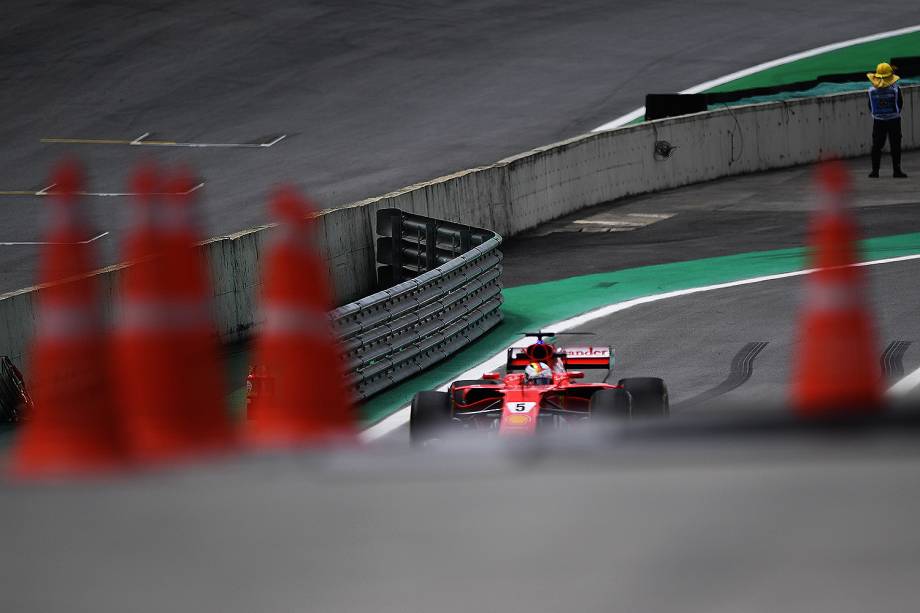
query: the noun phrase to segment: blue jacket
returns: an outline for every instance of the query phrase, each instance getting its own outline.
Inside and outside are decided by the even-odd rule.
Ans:
[[[869,101],[869,107],[874,119],[879,120],[891,120],[899,118],[903,104],[903,98],[898,84],[895,83],[890,86],[882,88],[870,87],[868,91]]]

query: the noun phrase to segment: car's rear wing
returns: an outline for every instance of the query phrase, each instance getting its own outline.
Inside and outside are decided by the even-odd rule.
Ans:
[[[613,348],[609,347],[572,347],[562,348],[557,354],[562,358],[566,368],[571,370],[584,369],[612,369],[615,359],[615,354]]]
[[[593,369],[612,369],[615,359],[615,351],[610,347],[567,347],[556,350],[554,356],[557,360],[561,360],[566,370]],[[508,349],[506,367],[508,372],[524,370],[534,359],[526,353],[527,347],[512,347]]]

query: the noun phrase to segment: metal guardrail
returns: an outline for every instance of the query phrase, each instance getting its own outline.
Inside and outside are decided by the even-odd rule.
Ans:
[[[7,356],[0,356],[0,423],[16,423],[21,421],[23,414],[31,409],[32,401],[26,387],[22,374],[19,370]]]
[[[346,353],[347,366],[358,397],[364,399],[427,368],[472,342],[501,321],[501,274],[502,270],[501,237],[491,231],[404,213],[395,208],[378,211],[378,234],[384,234],[378,241],[378,261],[384,262],[380,275],[385,284],[400,279],[396,285],[335,310],[330,315]]]
[[[385,288],[415,277],[424,272],[445,264],[455,258],[495,236],[494,232],[454,223],[402,212],[398,209],[382,209],[377,213],[377,231],[380,236],[377,240],[377,262],[383,265],[378,268],[378,285]]]

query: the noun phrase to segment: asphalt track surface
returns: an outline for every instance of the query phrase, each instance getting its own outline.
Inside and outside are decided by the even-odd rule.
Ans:
[[[786,399],[797,342],[797,322],[802,300],[803,278],[793,277],[785,279],[691,295],[633,308],[582,327],[580,331],[593,332],[601,343],[616,346],[619,365],[616,377],[645,376],[664,376],[668,383],[675,412],[724,404],[741,410]],[[920,339],[920,320],[916,317],[920,286],[903,283],[903,279],[920,276],[920,264],[916,260],[863,268],[869,279],[869,305],[875,314],[879,341],[879,361],[885,347],[895,341]],[[900,371],[902,375],[920,367],[920,345],[909,349],[903,356]],[[767,343],[762,348],[752,347],[754,343]],[[853,357],[841,355],[839,360]]]
[[[270,4],[202,2],[97,3],[9,1],[0,8],[0,192],[46,188],[50,165],[63,155],[79,155],[90,167],[93,192],[125,192],[127,174],[137,161],[150,155],[168,164],[183,162],[197,169],[205,183],[206,235],[229,233],[266,222],[264,201],[271,187],[283,181],[298,183],[324,206],[340,205],[454,171],[483,164],[586,131],[641,105],[648,91],[675,91],[761,62],[824,44],[920,22],[920,7],[892,0],[873,3],[822,1],[804,4],[793,1],[723,3],[483,0],[466,2],[274,2]],[[2,196],[3,215],[0,242],[40,241],[41,196]],[[119,238],[130,217],[128,198],[91,198],[95,226],[110,233],[97,241],[107,264],[116,261]],[[0,246],[0,291],[33,284],[38,247],[27,245]],[[267,143],[284,134],[286,139],[266,148],[167,148],[124,145],[41,143],[42,138],[121,139],[129,142],[149,132],[148,140],[227,144]]]
[[[678,297],[627,309],[577,328],[578,332],[593,334],[589,337],[560,337],[561,344],[611,346],[616,350],[616,368],[609,374],[605,371],[587,371],[586,381],[616,381],[623,377],[659,376],[667,382],[674,414],[713,409],[742,412],[786,405],[792,366],[798,346],[798,321],[803,295],[803,277],[790,278]],[[886,388],[920,366],[920,319],[918,315],[920,287],[904,280],[920,278],[920,262],[913,260],[862,268],[870,284],[866,302],[875,316],[879,363],[883,363],[883,354],[898,354],[886,362]],[[408,427],[403,427],[386,436],[387,441],[408,442]]]

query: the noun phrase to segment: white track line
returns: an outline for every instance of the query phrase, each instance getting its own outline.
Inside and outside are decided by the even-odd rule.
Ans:
[[[723,84],[772,68],[846,47],[920,31],[920,24],[907,27],[843,41],[815,48],[766,62],[701,83],[679,92],[683,94],[700,93]],[[598,132],[610,130],[625,125],[645,115],[645,107],[641,107],[629,113],[593,129],[592,132]]]
[[[277,142],[281,140],[281,137],[269,143],[214,143],[170,142],[141,142],[136,145],[148,146],[165,147],[207,148],[263,148],[270,147]]]
[[[286,133],[269,142],[261,143],[212,143],[182,142],[159,140],[147,140],[151,133],[147,132],[132,140],[122,139],[63,138],[57,137],[42,138],[39,142],[50,144],[91,145],[109,145],[132,146],[163,147],[210,148],[269,148],[286,138]]]
[[[49,242],[38,241],[30,242],[26,241],[18,242],[0,242],[0,246],[36,245],[64,245],[85,244],[89,244],[109,234],[110,232],[106,231],[84,241],[80,241],[73,243]]]
[[[905,396],[920,385],[920,368],[919,368],[903,378],[891,387],[887,392],[888,396],[896,398]]]
[[[187,195],[196,191],[204,186],[206,184],[203,182],[202,181],[185,192],[184,192],[180,195]]]
[[[288,136],[285,134],[283,134],[272,141],[268,143],[264,143],[259,146],[263,147],[270,147],[276,144]]]
[[[77,196],[100,197],[132,197],[142,195],[135,192],[76,192]],[[150,194],[152,196],[166,196],[187,195],[196,191],[204,186],[204,182],[202,182],[184,192],[161,192]],[[47,193],[40,193],[36,192],[36,195],[49,196],[54,196],[55,192]]]
[[[82,196],[105,197],[129,197],[142,195],[135,192],[113,192],[109,193],[105,192],[76,192],[76,195]],[[196,191],[204,186],[204,181],[187,190],[184,192],[161,192],[150,194],[152,196],[165,196],[188,195]],[[35,195],[52,196],[56,194],[52,193],[47,193],[37,194]]]
[[[731,288],[810,274],[815,268],[751,278],[725,283],[697,287],[651,295],[611,304],[572,318],[544,326],[543,329],[561,332],[569,330],[633,307],[678,297],[705,292]],[[409,422],[410,406],[407,405],[362,432],[361,439],[366,442],[377,440]],[[505,364],[507,350],[503,350],[485,361],[456,376],[451,380],[478,379],[482,373],[496,370]],[[890,389],[888,394],[897,395],[908,391],[920,383],[920,371],[916,371]],[[920,254],[903,256],[862,262],[855,266],[862,267],[879,265],[920,259]],[[438,388],[439,391],[447,391],[449,383]],[[900,386],[906,389],[902,393]],[[909,378],[913,383],[906,383]]]
[[[55,196],[59,193],[50,191],[57,184],[52,184],[38,191],[33,192],[29,191],[0,191],[0,197],[5,196],[24,197],[38,196],[40,197]],[[78,196],[95,197],[130,197],[142,195],[135,192],[89,192],[81,191],[73,193]],[[164,196],[187,195],[192,193],[204,187],[205,183],[201,182],[184,192],[159,192],[150,195],[155,196]]]

